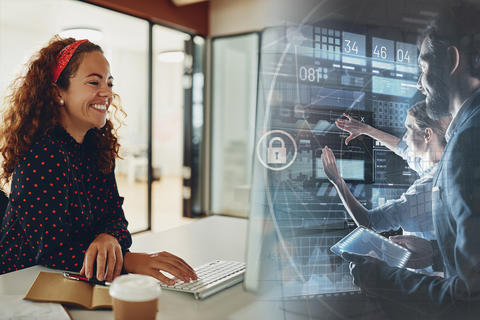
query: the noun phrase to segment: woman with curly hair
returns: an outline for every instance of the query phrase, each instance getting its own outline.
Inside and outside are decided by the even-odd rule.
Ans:
[[[151,254],[129,252],[131,238],[122,208],[123,198],[119,196],[114,173],[115,160],[118,156],[119,148],[115,128],[107,116],[108,109],[115,108],[115,113],[124,111],[115,104],[117,96],[112,92],[113,80],[108,63],[101,48],[87,40],[63,39],[56,37],[30,61],[26,74],[13,82],[11,94],[7,96],[3,122],[0,132],[0,151],[3,155],[2,172],[0,176],[4,183],[11,183],[9,200],[0,229],[0,274],[39,264],[52,268],[78,271],[90,278],[111,281],[123,271],[147,274],[167,283],[173,283],[160,271],[165,271],[185,281],[197,278],[193,269],[180,258],[166,252]]]

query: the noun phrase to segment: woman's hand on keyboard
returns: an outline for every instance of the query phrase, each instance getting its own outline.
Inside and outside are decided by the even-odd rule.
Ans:
[[[192,267],[187,264],[184,260],[170,253],[164,251],[162,252],[150,254],[129,252],[124,255],[124,269],[128,272],[149,275],[169,285],[173,285],[174,281],[163,274],[162,271],[167,272],[179,279],[185,282],[189,282],[191,280],[197,280],[197,277]]]

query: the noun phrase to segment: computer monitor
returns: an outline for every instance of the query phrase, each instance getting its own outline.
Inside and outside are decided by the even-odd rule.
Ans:
[[[339,171],[342,177],[346,180],[352,180],[365,181],[365,160],[351,159],[338,159],[337,164]],[[324,171],[323,164],[321,158],[316,157],[316,178],[327,179],[327,177]]]
[[[307,107],[275,101],[277,95],[282,93],[275,89],[289,87],[289,72],[279,69],[292,67],[285,63],[293,53],[288,51],[288,41],[278,41],[296,30],[285,28],[270,28],[263,31],[259,90],[258,95],[255,162],[253,167],[252,188],[247,247],[247,270],[244,284],[246,288],[274,298],[297,297],[307,295],[358,292],[349,274],[348,264],[329,250],[331,246],[346,235],[351,229],[344,210],[336,210],[314,198],[326,180],[318,153],[325,141],[331,141],[343,149],[342,133],[334,125],[335,119],[343,115],[337,108],[343,105],[344,111],[361,112],[363,95],[324,91],[321,95],[328,94],[333,101],[326,109],[324,99]],[[348,180],[364,183],[367,175],[365,168],[366,154],[371,153],[372,141],[357,141],[344,150],[346,158],[339,157],[339,168]],[[278,112],[290,105],[290,111]],[[300,41],[295,33],[293,41]],[[310,91],[317,95],[319,91]]]
[[[418,69],[416,63],[417,50],[414,44],[406,41],[410,36],[395,32],[396,37],[378,36],[367,27],[322,22],[314,25],[270,27],[262,31],[256,120],[255,145],[247,249],[247,267],[244,284],[246,289],[258,292],[263,295],[281,298],[301,297],[313,295],[356,294],[360,290],[352,282],[347,263],[328,249],[356,227],[324,173],[321,158],[322,148],[327,144],[334,152],[340,172],[359,201],[367,207],[381,202],[378,190],[388,190],[391,186],[397,191],[405,190],[407,178],[392,181],[389,175],[400,169],[389,167],[389,163],[400,163],[403,169],[406,163],[399,158],[394,161],[389,158],[398,156],[385,152],[385,146],[376,146],[369,137],[358,137],[346,145],[345,138],[349,135],[335,127],[335,121],[347,113],[356,119],[398,136],[403,133],[406,111],[415,92],[414,86]]]

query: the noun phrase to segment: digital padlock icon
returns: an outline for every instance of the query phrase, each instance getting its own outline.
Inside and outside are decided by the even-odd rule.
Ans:
[[[285,164],[286,162],[286,151],[285,144],[284,140],[279,137],[275,137],[270,140],[269,145],[267,151],[267,162],[270,164]],[[280,143],[280,147],[275,147],[273,146],[274,142],[276,142]]]

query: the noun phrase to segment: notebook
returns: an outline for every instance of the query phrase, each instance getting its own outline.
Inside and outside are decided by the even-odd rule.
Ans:
[[[63,277],[61,273],[40,272],[36,279],[27,293],[24,299],[33,301],[44,302],[53,302],[85,308],[90,310],[103,308],[112,309],[112,303],[108,287],[104,286],[90,284],[86,282],[70,280]]]

